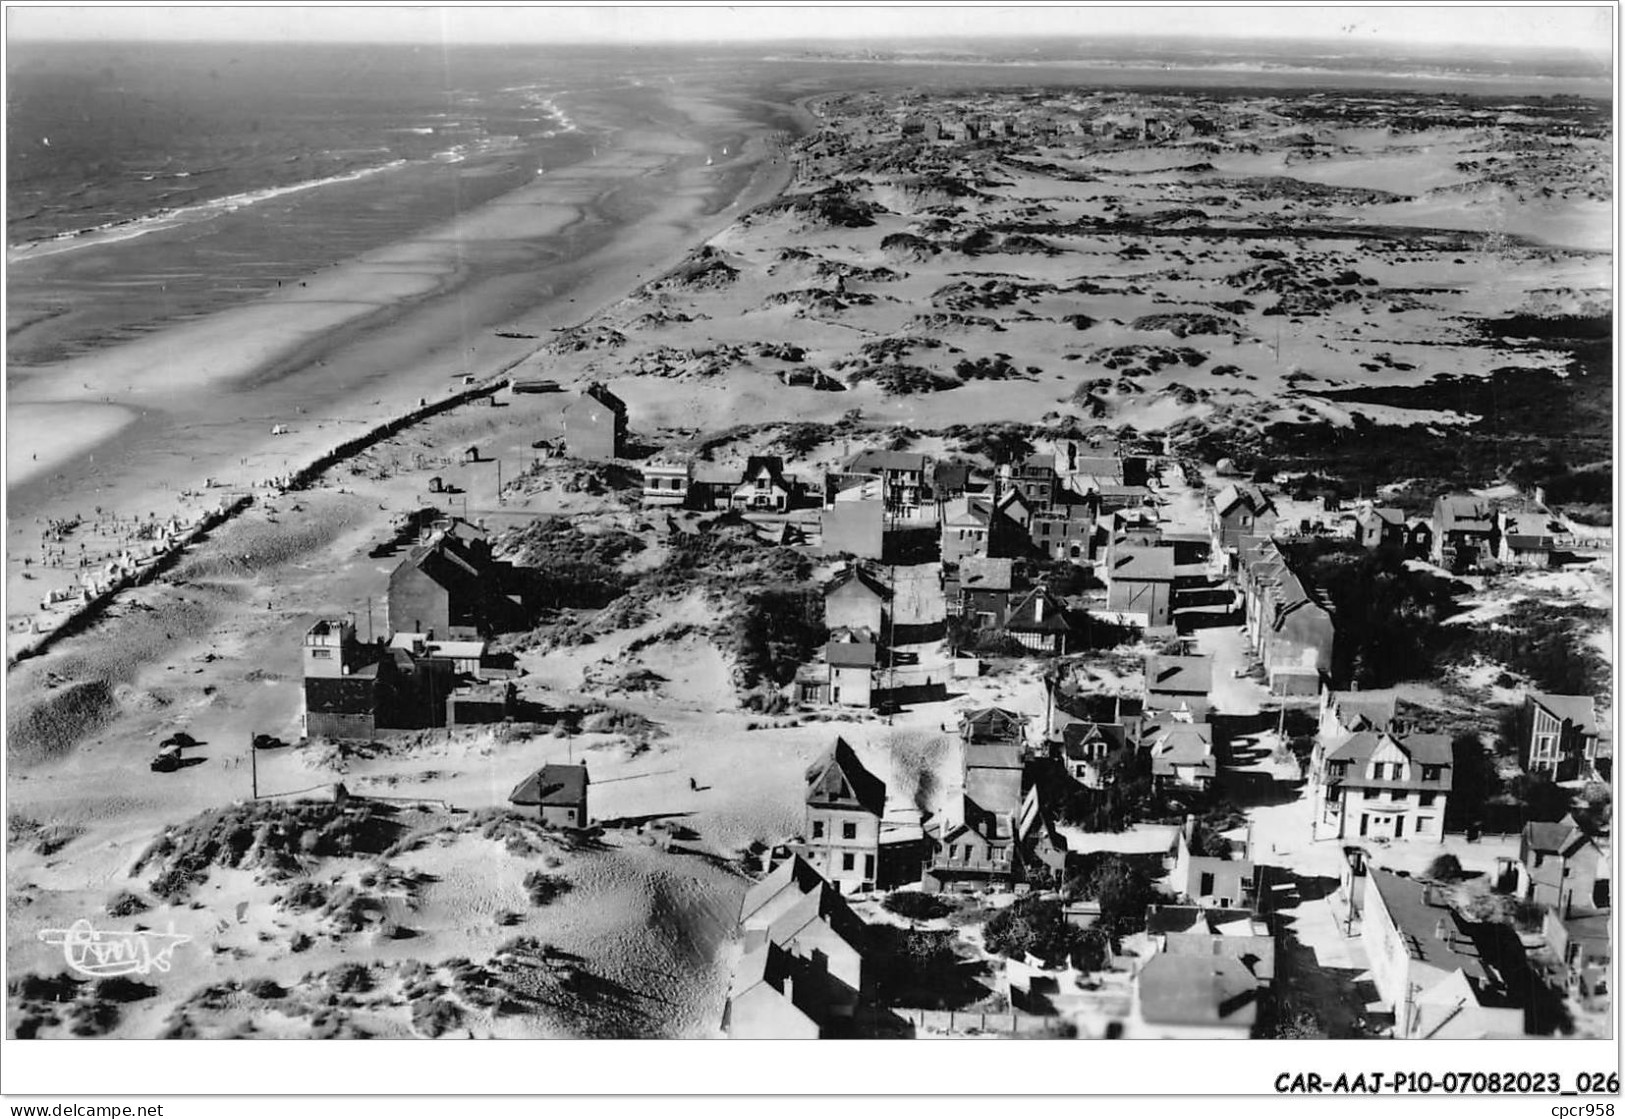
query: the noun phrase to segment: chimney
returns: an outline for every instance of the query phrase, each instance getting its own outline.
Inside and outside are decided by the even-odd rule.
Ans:
[[[784,978],[783,985],[783,994],[786,1001],[793,1003],[794,986],[792,978],[788,975]]]
[[[1436,939],[1448,943],[1450,939],[1448,924],[1445,918],[1441,916],[1436,923],[1434,934]]]
[[[1044,607],[1045,603],[1043,591],[1041,590],[1035,597],[1035,621],[1042,622],[1044,615]]]

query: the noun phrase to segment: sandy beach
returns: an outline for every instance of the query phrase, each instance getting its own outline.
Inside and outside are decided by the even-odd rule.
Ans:
[[[8,443],[9,587],[13,621],[62,580],[34,570],[25,584],[21,557],[37,555],[40,523],[101,507],[131,518],[185,516],[290,472],[374,424],[463,387],[464,378],[493,378],[541,343],[494,336],[495,329],[542,340],[680,259],[685,249],[782,187],[788,170],[745,119],[698,96],[673,101],[693,122],[679,130],[624,129],[601,155],[545,176],[426,234],[338,265],[273,295],[55,366],[30,369],[11,385],[8,426],[20,434]],[[719,164],[706,161],[731,141],[736,154]],[[86,422],[58,423],[84,405]]]

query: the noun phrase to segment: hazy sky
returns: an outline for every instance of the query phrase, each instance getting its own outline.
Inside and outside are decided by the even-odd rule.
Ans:
[[[1078,6],[864,5],[835,4],[818,7],[723,5],[458,7],[454,6],[123,7],[8,5],[7,39],[175,39],[277,41],[546,42],[815,38],[897,38],[929,34],[947,36],[1054,34],[1071,36],[1170,32],[1227,36],[1270,36],[1497,46],[1572,47],[1591,53],[1608,52],[1613,40],[1610,5],[1433,6],[1197,5]]]

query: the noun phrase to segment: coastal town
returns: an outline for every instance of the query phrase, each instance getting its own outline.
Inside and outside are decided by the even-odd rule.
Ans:
[[[102,510],[38,524],[7,564],[39,592],[8,616],[10,793],[11,1015],[16,1037],[1370,1038],[1455,1040],[1611,1036],[1612,524],[1608,251],[1547,240],[1568,211],[1607,204],[1607,110],[1579,99],[1030,91],[839,93],[807,102],[819,125],[791,143],[792,185],[603,311],[537,338],[536,350],[490,379],[452,371],[443,398],[250,487],[188,482],[194,520]],[[80,911],[185,932],[198,967],[112,990],[39,965],[34,934]]]

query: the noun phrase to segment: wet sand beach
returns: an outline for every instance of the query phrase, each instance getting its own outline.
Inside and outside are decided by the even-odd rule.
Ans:
[[[42,523],[102,508],[128,516],[186,517],[290,472],[379,423],[509,368],[552,336],[667,267],[742,211],[782,190],[789,168],[764,140],[768,131],[727,106],[695,96],[672,96],[667,103],[683,123],[674,128],[635,127],[618,130],[611,146],[408,240],[369,252],[266,296],[61,363],[14,373],[8,410],[9,620],[31,612],[54,579],[43,571],[23,584],[22,557],[36,555]]]

